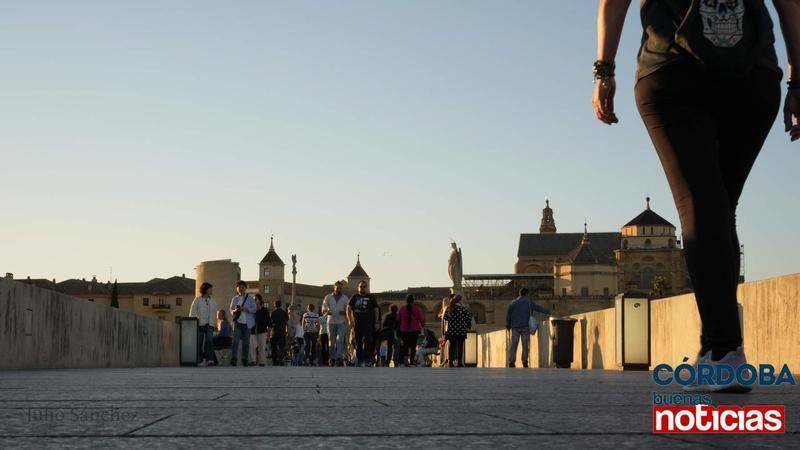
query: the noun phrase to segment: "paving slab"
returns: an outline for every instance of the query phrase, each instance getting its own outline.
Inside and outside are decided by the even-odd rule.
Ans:
[[[552,448],[632,448],[745,447],[800,448],[800,390],[795,386],[760,388],[748,395],[713,395],[715,404],[785,404],[787,409],[787,434],[768,436],[653,435],[650,431],[653,394],[681,393],[680,389],[655,386],[646,372],[590,371],[547,369],[403,368],[230,367],[182,368],[157,368],[0,371],[0,448],[170,447],[177,448],[252,446],[305,448],[316,447],[351,448],[358,445],[374,448],[530,448],[537,445]]]

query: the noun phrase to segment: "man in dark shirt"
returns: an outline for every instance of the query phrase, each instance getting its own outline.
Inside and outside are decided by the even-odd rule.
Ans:
[[[283,365],[285,358],[285,352],[287,325],[289,319],[288,314],[281,306],[281,301],[277,299],[274,303],[274,310],[271,316],[271,320],[273,329],[273,334],[271,340],[271,346],[273,365]]]
[[[368,293],[367,285],[365,281],[361,281],[358,285],[358,293],[352,296],[347,307],[347,316],[351,331],[351,342],[353,342],[356,349],[357,358],[359,366],[371,366],[374,355],[374,345],[375,333],[378,331],[380,323],[379,312],[379,307],[375,298],[372,294]]]

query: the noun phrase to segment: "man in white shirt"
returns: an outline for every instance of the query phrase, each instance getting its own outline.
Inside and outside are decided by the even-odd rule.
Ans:
[[[198,319],[198,360],[202,359],[201,366],[210,365],[215,365],[212,333],[216,320],[216,304],[212,297],[213,287],[210,283],[204,282],[200,288],[200,296],[194,299],[191,305],[189,315]]]
[[[349,299],[346,295],[342,293],[342,285],[341,281],[336,281],[333,286],[333,292],[325,296],[322,303],[321,310],[322,315],[327,317],[327,329],[330,345],[331,360],[334,365],[343,366],[343,360],[347,330],[345,321],[346,317],[346,311]]]
[[[255,301],[253,297],[246,293],[247,286],[246,282],[240,280],[236,286],[236,291],[237,295],[232,298],[230,306],[231,313],[234,320],[234,332],[231,355],[231,365],[235,366],[237,361],[238,351],[240,341],[242,346],[242,360],[243,366],[248,366],[248,362],[251,328],[255,326],[254,314],[257,309]]]

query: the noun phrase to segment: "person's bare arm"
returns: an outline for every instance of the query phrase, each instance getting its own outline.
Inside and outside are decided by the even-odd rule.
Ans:
[[[788,62],[787,73],[789,81],[800,82],[800,24],[800,0],[773,0],[779,19],[786,46]],[[790,133],[791,142],[800,139],[800,88],[788,89],[784,107],[784,119],[785,131]]]
[[[599,0],[597,23],[597,34],[598,44],[597,59],[609,63],[614,63],[620,40],[625,19],[631,0]],[[619,122],[614,112],[614,98],[616,85],[614,77],[609,77],[601,80],[596,80],[592,101],[593,107],[598,120],[609,125]]]

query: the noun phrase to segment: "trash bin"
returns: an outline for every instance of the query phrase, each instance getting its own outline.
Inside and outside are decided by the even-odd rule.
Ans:
[[[179,322],[180,337],[179,338],[180,345],[179,352],[180,366],[198,366],[198,349],[199,341],[198,336],[199,322],[197,318],[191,317],[182,317]]]
[[[570,368],[573,360],[573,332],[576,319],[568,318],[555,318],[551,320],[553,350],[553,360],[557,368]]]

